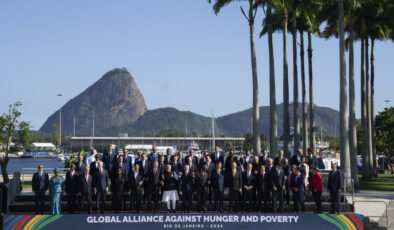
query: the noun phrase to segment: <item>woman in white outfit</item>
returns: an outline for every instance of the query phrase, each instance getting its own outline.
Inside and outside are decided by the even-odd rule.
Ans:
[[[176,212],[176,201],[179,200],[177,189],[179,185],[178,180],[178,176],[175,172],[171,171],[171,165],[167,164],[165,172],[162,175],[162,179],[161,184],[163,187],[163,196],[162,201],[167,203],[168,212]],[[171,200],[172,202],[172,208],[171,205]]]

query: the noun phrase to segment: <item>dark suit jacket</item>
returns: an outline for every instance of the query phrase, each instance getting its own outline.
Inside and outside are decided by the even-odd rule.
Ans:
[[[279,171],[281,171],[280,176],[277,169],[275,168],[274,167],[271,171],[271,184],[273,189],[274,185],[276,187],[278,191],[281,191],[283,187],[285,184],[285,177],[284,173],[282,169]]]
[[[263,156],[263,155],[259,157],[259,161],[261,164],[266,166],[267,164],[268,156]]]
[[[211,184],[214,191],[218,192],[222,192],[224,191],[225,181],[225,175],[223,170],[221,170],[219,175],[218,176],[217,170],[213,170],[211,174]]]
[[[74,174],[71,178],[71,171],[68,171],[66,174],[66,180],[65,182],[66,186],[66,190],[67,194],[74,194],[78,192],[78,179],[80,174],[76,171],[74,171]]]
[[[171,155],[169,161],[168,159],[168,155],[165,155],[164,158],[164,163],[167,164],[174,162],[173,161],[173,155]]]
[[[281,160],[279,156],[277,156],[274,160],[274,166],[275,166],[279,163],[281,163],[283,167],[283,163],[283,162],[285,158],[284,156]]]
[[[75,166],[76,164],[76,169],[75,170],[79,173],[84,173],[85,171],[85,167],[86,167],[85,163],[82,162],[81,167],[78,161],[77,163],[76,161]]]
[[[211,160],[216,166],[216,163],[220,161],[224,167],[224,158],[222,154],[220,154],[218,159],[216,159],[216,153],[212,153],[211,156]]]
[[[329,174],[327,186],[327,189],[330,191],[338,191],[339,189],[343,190],[343,174],[338,170],[337,169],[334,176],[334,174],[332,170]]]
[[[147,181],[147,189],[149,189],[148,192],[153,192],[155,188],[159,187],[160,185],[161,177],[161,173],[160,168],[157,168],[156,175],[154,175],[154,173],[153,168],[151,168],[148,173],[146,177]]]
[[[195,155],[194,157],[193,155],[192,160],[193,165],[197,166],[195,167],[197,168],[199,161],[198,163],[198,159]],[[188,163],[188,158],[192,157],[190,156],[192,155],[189,155],[185,157],[185,161],[187,165]]]
[[[150,161],[149,160],[145,160],[145,167],[143,167],[143,165],[142,160],[137,163],[140,165],[139,171],[140,170],[139,172],[143,175],[141,176],[145,176],[148,175],[148,174],[150,170],[152,165]]]
[[[104,170],[105,168],[110,175],[113,171],[114,169],[114,165],[116,168],[117,160],[117,154],[114,152],[112,152],[113,156],[112,161],[111,160],[110,154],[107,150],[103,155],[102,162],[103,160],[104,166]],[[110,160],[112,164],[112,168],[109,167],[110,162]]]
[[[265,192],[267,190],[268,186],[268,181],[269,177],[266,172],[263,176],[260,171],[256,174],[255,175],[255,187],[258,191],[262,191]]]
[[[108,174],[107,170],[103,169],[102,174],[101,176],[98,170],[98,172],[97,172],[93,178],[93,184],[92,186],[97,189],[98,192],[105,192],[105,190],[108,186]]]
[[[142,185],[139,185],[139,182],[144,182],[144,180],[141,174],[139,172],[136,178],[134,175],[134,172],[130,172],[129,176],[130,188],[131,190],[132,188],[132,192],[139,191],[141,191],[142,187]]]
[[[98,162],[94,162],[91,162],[90,167],[90,174],[93,176],[98,173]],[[97,163],[97,167],[96,164],[96,163]],[[82,173],[84,173],[83,171]]]
[[[290,165],[294,165],[299,166],[300,164],[302,162],[297,159],[297,154],[296,154],[294,155],[293,155],[290,161]]]
[[[198,172],[197,174],[196,172],[196,186],[195,186],[197,191],[203,191],[206,189],[204,188],[208,186],[209,177],[209,173],[208,172],[204,172],[204,178],[202,178],[202,172]]]
[[[186,174],[184,171],[181,178],[181,184],[182,192],[184,193],[188,192],[192,193],[194,191],[196,179],[196,175],[195,177],[192,177],[192,172],[190,169],[187,175]]]
[[[227,172],[232,170],[232,163],[235,162],[236,162],[238,166],[238,160],[236,156],[231,156],[233,157],[228,156],[226,159],[224,167],[225,167],[225,171]]]
[[[88,180],[86,181],[85,177],[85,173],[79,175],[78,191],[81,192],[82,196],[89,195],[91,195],[92,189],[92,187],[93,179],[91,175],[88,175]]]
[[[300,173],[297,177],[297,175],[294,176],[293,188],[298,188],[298,192],[302,194],[304,193],[305,189],[305,179],[304,175]]]
[[[158,163],[160,156],[160,155],[157,151],[156,153],[151,153],[148,157],[149,161],[151,161],[152,165],[154,161],[157,161]]]
[[[238,190],[241,188],[242,188],[242,174],[240,170],[236,170],[235,175],[233,175],[233,173],[232,169],[229,170],[227,174],[227,178],[226,182],[227,182],[225,186],[231,188],[229,189]]]
[[[172,162],[171,165],[171,170],[177,173],[180,171],[182,171],[182,167],[180,163],[178,162]]]
[[[253,186],[253,190],[255,187],[255,176],[253,172],[253,170],[251,173],[249,177],[247,177],[247,172],[246,170],[243,174],[243,183],[242,187],[247,186]]]
[[[32,188],[33,192],[40,193],[45,193],[46,190],[48,190],[49,182],[49,177],[47,173],[43,172],[42,176],[40,178],[39,172],[37,172],[33,174],[32,183]]]
[[[189,169],[192,173],[193,172],[197,171],[198,167],[197,169],[197,164],[194,164],[194,162],[190,168],[190,165],[188,164],[186,165],[189,165]]]

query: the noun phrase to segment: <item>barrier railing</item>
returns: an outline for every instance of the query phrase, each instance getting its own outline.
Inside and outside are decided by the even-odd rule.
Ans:
[[[22,193],[24,193],[24,185],[27,178],[27,175],[31,175],[31,177],[33,176],[33,174],[37,172],[37,168],[23,168],[21,169],[22,187]],[[49,180],[51,176],[54,175],[54,168],[46,168],[45,167],[44,172],[48,173],[49,178]],[[65,175],[66,171],[70,169],[68,168],[59,168],[60,170],[60,174]],[[32,178],[29,178],[31,182]]]
[[[387,202],[379,200],[369,200],[367,201],[355,201],[353,202],[354,208],[354,212],[356,212],[356,203],[383,203],[385,206],[386,221],[386,225],[387,229],[389,225],[388,212],[388,206]],[[382,216],[375,216],[367,215],[363,215],[365,216],[375,218],[379,218]]]

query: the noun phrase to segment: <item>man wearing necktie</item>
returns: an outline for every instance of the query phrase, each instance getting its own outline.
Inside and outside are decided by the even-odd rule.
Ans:
[[[242,176],[241,171],[237,170],[237,166],[236,162],[232,162],[230,173],[227,174],[227,186],[229,190],[230,200],[229,204],[230,210],[230,212],[235,211],[233,212],[238,212],[239,206],[239,197],[242,190]]]
[[[294,212],[297,213],[298,213],[298,205],[301,204],[301,210],[303,214],[305,211],[304,198],[305,184],[305,180],[304,175],[300,173],[300,171],[299,167],[296,167],[295,170],[295,174],[293,186],[294,194],[293,193],[294,199]]]
[[[209,174],[207,173],[206,166],[204,163],[201,168],[201,170],[197,175],[196,187],[196,191],[198,203],[197,207],[199,213],[201,211],[205,212],[206,210],[206,204],[207,196],[209,188],[209,183],[208,185],[209,178]]]
[[[93,176],[89,175],[90,170],[90,167],[86,166],[85,168],[85,172],[81,174],[80,174],[79,178],[78,189],[78,194],[80,197],[80,212],[84,214],[85,208],[87,205],[88,213],[91,214],[92,206],[91,207],[92,197],[91,195],[92,191],[92,177]]]
[[[165,158],[165,164],[171,164],[173,162],[172,149],[173,148],[167,148],[166,153],[167,154]]]
[[[97,212],[104,213],[105,207],[106,193],[107,195],[108,189],[108,175],[107,171],[103,168],[103,162],[99,162],[98,174],[94,177],[93,184],[93,188],[94,192],[96,195],[96,204]]]
[[[215,148],[215,152],[211,154],[211,159],[214,164],[218,164],[216,163],[221,162],[222,166],[224,163],[224,158],[222,154],[221,155],[219,146],[216,146]]]
[[[196,171],[197,169],[196,165],[193,163],[192,157],[188,157],[187,160],[188,161],[187,164],[189,166],[189,170],[192,172]]]
[[[195,173],[191,171],[188,165],[184,165],[184,170],[181,176],[181,186],[182,204],[182,208],[184,212],[190,212],[192,205],[193,196],[195,183]]]
[[[129,191],[131,192],[130,199],[130,204],[131,208],[130,210],[135,212],[138,213],[140,212],[142,195],[141,193],[142,189],[143,181],[144,180],[142,176],[139,171],[140,169],[140,165],[136,164],[134,168],[134,171],[130,173],[129,177],[130,184]]]
[[[210,182],[212,186],[213,190],[214,200],[215,204],[214,205],[214,211],[222,213],[224,212],[223,207],[224,190],[225,184],[225,177],[223,172],[221,168],[222,168],[222,163],[220,160],[216,165],[216,170],[212,172]]]
[[[45,194],[48,189],[49,183],[49,178],[48,174],[44,172],[44,166],[39,164],[38,168],[38,172],[37,172],[33,174],[32,183],[32,190],[35,195],[35,210],[36,214],[40,213],[43,214],[44,210]]]
[[[65,184],[66,182],[67,202],[68,212],[69,214],[73,214],[75,211],[77,204],[76,206],[77,197],[78,177],[79,175],[77,171],[75,170],[76,166],[75,164],[72,164],[70,169],[67,173],[66,175],[66,179]]]
[[[247,170],[243,175],[243,180],[242,206],[242,210],[250,212],[252,209],[254,196],[255,186],[255,176],[252,170],[253,167],[251,163],[250,162],[247,166]],[[248,207],[246,207],[246,202],[248,202]]]
[[[284,152],[283,150],[279,150],[278,155],[274,160],[274,166],[275,166],[279,163],[283,164],[282,165],[283,167],[284,163],[285,162],[283,162],[285,158],[284,156]]]
[[[78,162],[76,164],[76,171],[81,174],[82,173],[85,171],[84,169],[86,165],[85,164],[83,161],[83,157],[84,159],[83,155],[79,155],[78,158]]]
[[[148,179],[147,190],[144,190],[148,192],[148,210],[151,211],[152,209],[152,200],[154,203],[154,212],[157,212],[158,210],[159,195],[160,181],[161,175],[162,173],[158,167],[158,163],[157,161],[153,163],[153,167],[150,171],[150,174],[147,175]]]
[[[332,170],[329,174],[327,186],[327,188],[330,193],[331,208],[330,213],[334,214],[335,210],[339,214],[341,210],[340,204],[341,206],[341,193],[343,190],[343,176],[341,172],[337,170],[337,165],[334,163],[332,163],[332,167],[331,165]]]
[[[154,146],[153,145],[152,152],[149,157],[150,162],[153,164],[154,162],[158,162],[159,160],[159,153],[157,153],[157,148],[158,147]]]
[[[283,199],[283,192],[285,189],[285,178],[284,173],[282,169],[282,166],[279,162],[275,168],[271,170],[271,180],[273,195],[272,193],[273,199],[273,204],[275,214],[277,211],[277,206],[276,201],[278,197],[279,199],[280,204],[279,207],[279,212],[282,213],[284,208]]]
[[[258,209],[258,210],[262,212],[266,212],[267,210],[267,206],[268,202],[267,198],[268,182],[268,178],[265,167],[266,166],[262,165],[261,164],[259,173],[257,173],[255,177],[256,183],[257,195],[258,203],[257,201]],[[264,206],[263,204],[264,201]]]
[[[267,166],[268,161],[267,163],[268,157],[268,153],[266,149],[263,149],[262,152],[262,154],[259,159],[259,162],[263,165]]]

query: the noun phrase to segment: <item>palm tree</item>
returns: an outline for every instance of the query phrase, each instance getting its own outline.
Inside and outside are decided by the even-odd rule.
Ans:
[[[259,113],[258,92],[258,85],[257,66],[255,45],[254,30],[254,23],[256,15],[257,10],[254,10],[254,0],[247,0],[249,3],[249,8],[248,17],[242,7],[241,8],[242,13],[248,21],[249,25],[249,30],[251,57],[252,74],[253,88],[253,155],[257,155],[261,152],[260,135],[260,127],[259,123],[260,117]],[[236,0],[215,0],[213,7],[215,14],[218,14],[222,8],[235,1]],[[208,0],[210,4],[213,0]]]
[[[302,121],[303,125],[302,130],[303,150],[305,154],[307,152],[308,138],[308,132],[307,115],[306,94],[305,74],[304,51],[304,32],[303,28],[299,28],[300,38],[300,42],[301,40],[300,49],[301,69],[301,75],[302,95]]]
[[[346,174],[344,175],[350,176],[351,171],[350,170],[349,141],[349,129],[348,118],[347,95],[346,67],[345,47],[344,34],[344,7],[343,0],[338,0],[339,16],[339,42],[340,76],[340,151],[341,165],[342,171]]]

